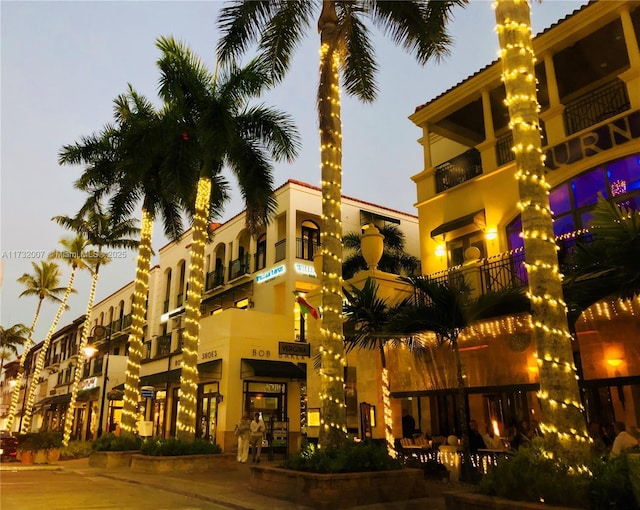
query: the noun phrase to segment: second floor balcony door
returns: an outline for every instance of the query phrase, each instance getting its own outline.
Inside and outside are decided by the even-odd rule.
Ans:
[[[299,258],[306,260],[313,260],[315,252],[320,243],[320,231],[317,225],[311,222],[305,222],[301,227],[301,252]]]

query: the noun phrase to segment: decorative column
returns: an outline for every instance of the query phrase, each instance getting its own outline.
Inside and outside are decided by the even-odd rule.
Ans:
[[[631,68],[619,75],[619,78],[625,82],[632,110],[640,109],[640,51],[629,9],[626,5],[620,13],[621,22],[630,65]]]
[[[483,173],[489,172],[494,170],[498,167],[496,151],[496,139],[491,109],[490,96],[488,90],[484,89],[482,91],[482,97],[483,117],[485,129],[485,140],[476,147],[480,151]]]
[[[547,53],[544,57],[544,61],[548,93],[550,106],[545,112],[540,113],[539,117],[545,122],[545,128],[549,146],[557,142],[566,138],[566,133],[564,121],[564,113],[565,107],[560,102],[559,92],[553,59],[553,55]]]

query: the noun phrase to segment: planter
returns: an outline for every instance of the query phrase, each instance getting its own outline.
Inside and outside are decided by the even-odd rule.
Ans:
[[[47,450],[43,449],[39,449],[34,452],[34,456],[33,463],[36,464],[46,464],[48,463],[48,459]]]
[[[131,457],[131,469],[137,472],[146,473],[189,472],[222,471],[237,470],[236,455],[231,453],[222,454],[185,455],[183,456],[152,456],[136,454]]]
[[[27,450],[18,450],[18,454],[17,457],[20,461],[21,463],[26,465],[30,465],[34,463],[34,452]]]
[[[444,493],[446,506],[446,510],[576,510],[575,508],[556,506],[540,503],[510,500],[471,492],[448,492]]]
[[[49,463],[56,462],[60,459],[61,450],[58,448],[52,448],[48,450],[47,451],[47,460]]]
[[[399,470],[371,472],[323,474],[296,471],[267,466],[252,466],[249,479],[251,488],[256,493],[319,509],[344,509],[366,504],[385,503],[426,497],[427,493],[422,470],[406,468]]]
[[[103,468],[108,469],[115,468],[130,467],[132,456],[140,453],[140,450],[131,450],[129,451],[100,451],[92,452],[89,458],[89,465],[93,467]]]

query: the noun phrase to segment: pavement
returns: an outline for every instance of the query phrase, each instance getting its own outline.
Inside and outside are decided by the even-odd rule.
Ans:
[[[129,468],[106,469],[89,466],[88,458],[70,460],[62,460],[52,464],[24,466],[18,462],[4,463],[0,464],[0,476],[3,471],[17,472],[22,471],[60,471],[73,473],[90,478],[101,477],[128,484],[137,485],[145,489],[155,489],[172,493],[233,510],[302,510],[310,508],[282,500],[263,496],[252,492],[249,485],[250,464],[238,464],[238,469],[221,472],[150,474],[134,472]],[[445,502],[443,492],[456,489],[458,484],[426,481],[428,497],[400,502],[357,506],[352,509],[357,510],[445,510]],[[277,465],[280,461],[262,463]]]

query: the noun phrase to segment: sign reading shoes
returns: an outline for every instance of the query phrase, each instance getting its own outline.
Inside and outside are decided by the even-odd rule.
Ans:
[[[279,355],[290,355],[299,356],[310,357],[310,344],[301,342],[279,342]]]
[[[263,283],[270,280],[275,278],[285,273],[286,268],[284,264],[273,268],[263,273],[256,275],[256,283]]]

